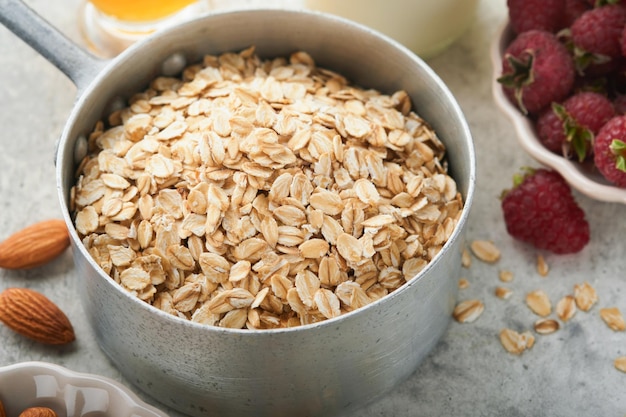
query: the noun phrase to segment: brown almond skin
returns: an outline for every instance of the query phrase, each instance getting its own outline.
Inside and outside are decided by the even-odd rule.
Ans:
[[[57,345],[67,344],[75,340],[75,335],[73,327],[65,314],[50,300],[39,292],[24,288],[9,288],[0,293],[0,320],[8,327],[20,334],[31,339],[44,344]]]
[[[58,417],[55,411],[49,408],[45,407],[32,407],[23,411],[18,417]]]
[[[36,223],[21,230],[10,236],[0,244],[0,268],[11,269],[28,269],[44,265],[63,253],[70,243],[69,233],[66,225],[64,221],[59,219],[52,219]]]

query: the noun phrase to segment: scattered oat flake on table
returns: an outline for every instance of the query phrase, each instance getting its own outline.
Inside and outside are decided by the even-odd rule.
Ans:
[[[595,290],[587,281],[582,284],[576,284],[574,287],[574,298],[577,306],[580,310],[585,311],[589,311],[592,307],[598,300],[597,294]]]
[[[626,373],[626,356],[622,356],[615,359],[614,364],[615,368],[625,373]]]
[[[500,281],[505,282],[510,282],[513,280],[514,276],[512,272],[507,270],[503,270],[499,271],[499,277]]]
[[[495,295],[499,298],[503,299],[507,299],[510,298],[513,293],[510,289],[503,287],[499,286],[495,288]]]
[[[538,272],[540,276],[545,277],[547,276],[549,271],[549,267],[543,255],[539,254],[537,257],[537,272]]]
[[[465,278],[460,278],[458,282],[458,285],[459,289],[464,289],[468,288],[470,284],[468,280]]]
[[[500,259],[501,253],[497,246],[493,242],[485,240],[473,240],[470,245],[472,252],[478,259],[484,262],[491,263],[495,263]]]
[[[615,331],[624,331],[626,328],[626,324],[622,315],[621,311],[616,307],[606,308],[600,309],[600,315],[602,319],[607,325],[610,328]]]
[[[560,320],[565,322],[571,319],[575,314],[577,310],[575,299],[572,295],[566,295],[560,300],[558,302],[556,306],[556,313]]]
[[[535,331],[539,334],[545,335],[553,333],[559,330],[560,326],[559,322],[553,319],[542,318],[538,320],[534,323],[534,327]]]
[[[454,319],[461,323],[469,323],[475,321],[483,312],[485,307],[483,302],[479,300],[473,299],[463,301],[457,304],[453,312]]]
[[[531,310],[536,314],[543,317],[547,316],[551,313],[552,309],[551,303],[549,298],[545,291],[541,290],[536,290],[527,294],[526,299],[526,303]]]
[[[471,257],[470,252],[466,249],[468,248],[464,248],[462,252],[462,259],[461,257],[463,267],[468,268],[471,266]]]
[[[520,333],[508,328],[503,328],[499,335],[500,341],[503,347],[510,353],[518,355],[529,349],[534,345],[535,339],[531,333],[527,331]]]

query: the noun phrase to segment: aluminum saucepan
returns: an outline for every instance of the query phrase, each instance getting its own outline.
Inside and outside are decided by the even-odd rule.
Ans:
[[[56,162],[58,191],[64,217],[71,232],[73,254],[80,279],[80,299],[101,348],[129,381],[159,402],[192,416],[333,416],[351,411],[382,396],[413,373],[445,332],[454,306],[465,229],[475,187],[475,157],[470,130],[459,106],[440,78],[419,58],[398,43],[370,29],[341,18],[315,12],[288,10],[249,10],[211,14],[154,35],[138,43],[110,61],[98,60],[65,38],[18,0],[0,0],[0,21],[65,73],[78,86],[78,98],[59,140]],[[435,259],[406,285],[370,305],[331,320],[283,330],[236,330],[200,325],[164,313],[123,291],[91,258],[75,230],[68,206],[81,140],[116,103],[143,89],[159,74],[180,70],[180,64],[200,61],[203,55],[242,50],[253,44],[261,57],[287,56],[298,49],[308,52],[319,65],[339,72],[355,84],[389,93],[403,88],[409,93],[417,113],[431,124],[447,147],[450,170],[465,200],[465,210],[454,233]]]

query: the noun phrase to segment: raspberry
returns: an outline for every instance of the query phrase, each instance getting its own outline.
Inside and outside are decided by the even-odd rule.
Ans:
[[[589,10],[582,14],[571,26],[571,38],[574,48],[574,52],[577,68],[580,73],[604,74],[613,70],[616,62],[622,55],[621,44],[622,33],[626,22],[626,9],[621,5],[606,5]]]
[[[575,79],[575,72],[573,60],[566,48],[558,40],[554,34],[545,31],[531,30],[522,33],[515,38],[505,51],[502,63],[502,75],[498,80],[502,85],[505,93],[509,99],[517,105],[524,114],[537,114],[544,108],[554,101],[561,101],[570,93]]]
[[[583,0],[566,0],[564,15],[564,27],[570,27],[576,19],[586,11],[592,8],[587,1]]]
[[[576,253],[583,249],[589,241],[590,234],[589,227],[583,211],[575,201],[569,186],[557,172],[544,169],[537,169],[529,172],[524,176],[517,177],[515,187],[504,194],[501,205],[507,230],[512,237],[532,245],[541,250],[547,250],[557,254]]]
[[[530,30],[543,30],[554,33],[564,26],[564,22],[565,0],[507,0],[510,24],[514,31],[518,34]]]
[[[584,161],[592,152],[592,145],[594,136],[605,123],[615,115],[615,111],[611,102],[606,96],[593,92],[580,92],[571,96],[561,104],[554,103],[551,108],[546,109],[539,117],[536,124],[537,133],[540,140],[546,148],[556,153],[561,154],[569,158],[574,152],[579,161]]]
[[[620,187],[626,187],[626,115],[619,115],[608,121],[600,130],[596,136],[594,143],[594,164],[602,175],[610,182]]]

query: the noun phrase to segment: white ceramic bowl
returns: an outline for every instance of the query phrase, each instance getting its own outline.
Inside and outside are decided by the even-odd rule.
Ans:
[[[74,372],[58,365],[42,362],[23,362],[16,364],[0,367],[0,399],[4,406],[7,416],[17,416],[26,408],[39,406],[51,408],[61,417],[168,417],[166,414],[143,402],[130,390],[116,381],[100,376]]]
[[[492,91],[495,102],[503,113],[510,119],[513,124],[519,143],[526,152],[536,160],[545,166],[559,172],[573,188],[594,199],[606,202],[614,202],[626,204],[626,189],[621,188],[611,185],[594,168],[591,163],[583,164],[565,158],[548,150],[542,144],[537,137],[535,129],[530,120],[521,113],[506,97],[497,79],[501,74],[501,65],[503,53],[507,46],[513,38],[514,34],[508,23],[504,22],[499,29],[491,47],[491,58],[493,66]]]

